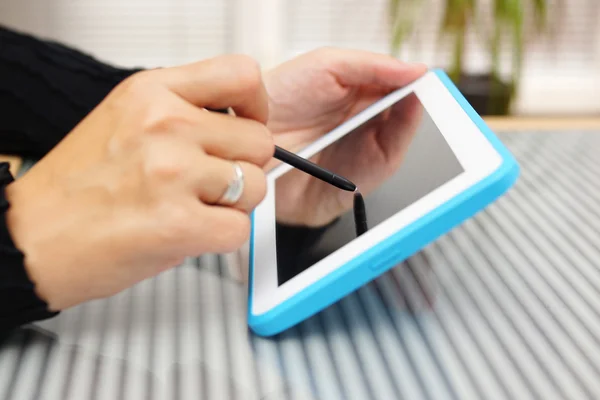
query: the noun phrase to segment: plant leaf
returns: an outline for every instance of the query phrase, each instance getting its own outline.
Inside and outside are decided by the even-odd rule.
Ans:
[[[393,20],[394,19],[398,13],[399,5],[400,7],[401,0],[389,0],[389,11],[389,16],[391,16]]]
[[[395,56],[400,50],[402,45],[405,41],[407,36],[413,31],[417,14],[423,0],[390,0],[389,7],[389,14],[391,25],[391,51]]]
[[[534,16],[536,27],[538,31],[542,31],[546,29],[547,23],[548,9],[547,4],[547,0],[533,0],[533,8]]]
[[[457,84],[463,72],[463,64],[466,40],[466,32],[469,22],[473,15],[475,4],[475,0],[446,0],[443,18],[437,40],[439,45],[442,41],[443,36],[450,37],[454,40],[451,64],[449,70],[451,79]]]
[[[513,33],[512,31],[514,49],[513,50],[513,70],[512,77],[513,89],[518,86],[520,79],[523,61],[524,34],[523,30],[524,20],[524,8],[521,0],[509,0],[508,2],[507,14],[512,23]]]

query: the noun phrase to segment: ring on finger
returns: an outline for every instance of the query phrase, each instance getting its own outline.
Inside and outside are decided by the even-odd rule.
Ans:
[[[244,175],[243,170],[240,164],[236,162],[233,163],[234,171],[234,177],[229,183],[227,188],[223,194],[217,202],[217,203],[222,205],[229,206],[236,204],[242,196],[244,191]]]

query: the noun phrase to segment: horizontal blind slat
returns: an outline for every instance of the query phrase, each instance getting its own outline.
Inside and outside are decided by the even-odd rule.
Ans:
[[[51,2],[40,2],[36,0],[10,0],[0,3],[0,23],[37,35],[60,41],[89,53],[107,62],[125,66],[156,67],[184,63],[225,53],[230,51],[232,30],[230,18],[232,0],[129,0],[125,2],[114,0],[55,0]]]
[[[390,52],[389,23],[387,17],[388,0],[373,0],[369,2],[358,0],[297,0],[289,3],[287,12],[288,26],[287,47],[291,55],[304,52],[323,45],[328,45],[359,48],[369,50]],[[547,36],[527,41],[526,54],[526,67],[558,70],[566,68],[589,68],[599,58],[596,54],[598,50],[594,40],[598,37],[598,29],[596,19],[600,2],[593,0],[570,0],[568,6],[560,7],[558,0],[551,0],[548,7],[550,16],[556,23],[551,26],[553,33]],[[425,6],[416,25],[417,29],[406,46],[407,50],[402,54],[412,59],[445,66],[452,53],[451,45],[435,46],[445,1],[439,0],[429,0],[424,2]],[[477,69],[484,69],[487,57],[486,44],[472,31],[467,38],[467,48],[471,50],[467,57],[468,65]],[[502,59],[504,63],[510,63],[512,51],[509,45],[502,48]],[[477,2],[483,10],[491,5],[490,0]]]

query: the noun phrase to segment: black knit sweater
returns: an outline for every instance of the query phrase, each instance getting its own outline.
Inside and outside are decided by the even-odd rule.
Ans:
[[[118,68],[102,63],[83,53],[63,45],[0,27],[0,154],[11,154],[36,158],[41,158],[47,153],[91,111],[117,84],[137,70]],[[6,163],[0,163],[0,332],[23,324],[56,315],[47,311],[47,304],[35,295],[34,286],[27,275],[23,262],[24,256],[14,245],[5,221],[5,213],[9,206],[5,196],[5,188],[13,179]],[[315,229],[284,226],[277,224],[278,250],[284,248],[291,258],[316,241],[327,228]],[[299,272],[291,267],[284,273],[294,275]]]
[[[14,32],[0,27],[0,154],[16,154],[37,157],[41,157],[49,151],[121,81],[135,71],[130,69],[120,69],[101,63],[86,55],[62,45]]]
[[[68,47],[49,41],[40,40],[31,36],[0,27],[0,154],[12,154],[37,158],[43,157],[121,81],[136,70],[120,69],[98,62],[91,57]],[[56,314],[47,311],[47,304],[35,295],[34,286],[25,272],[22,252],[15,248],[5,221],[5,213],[9,206],[5,196],[5,188],[13,179],[7,164],[0,165],[0,332],[25,323],[50,317]]]

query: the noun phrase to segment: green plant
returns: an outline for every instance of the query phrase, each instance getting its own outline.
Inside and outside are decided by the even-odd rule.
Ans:
[[[525,15],[526,7],[531,6],[535,31],[540,32],[544,30],[546,26],[549,0],[444,0],[444,15],[441,22],[440,30],[441,38],[450,38],[453,42],[452,60],[447,72],[457,85],[465,73],[466,34],[470,27],[477,29],[478,36],[485,38],[491,65],[490,70],[492,81],[501,83],[500,70],[502,44],[504,39],[509,39],[512,51],[511,74],[511,96],[518,86],[522,70],[526,23]],[[416,24],[419,12],[425,4],[426,0],[389,0],[389,13],[391,25],[391,49],[393,54],[397,54],[405,40],[414,29]],[[482,7],[484,2],[491,7],[491,23],[486,36],[477,20],[478,5]]]

